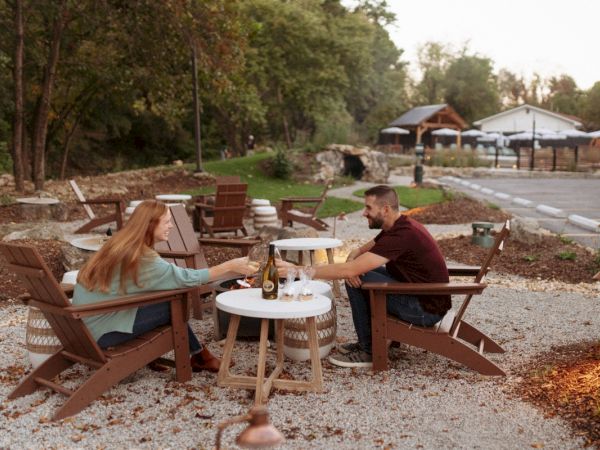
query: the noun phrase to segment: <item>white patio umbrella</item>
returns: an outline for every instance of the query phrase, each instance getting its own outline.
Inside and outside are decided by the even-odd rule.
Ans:
[[[546,128],[536,128],[535,130],[536,134],[542,135],[551,134],[556,134],[556,132],[557,131]]]
[[[508,136],[508,137],[511,141],[522,140],[526,140],[539,139],[543,136],[542,135],[536,132],[534,137],[532,132],[528,131],[527,132],[523,132]]]
[[[390,134],[405,135],[410,134],[410,131],[399,127],[390,127],[388,128],[382,129],[380,132],[383,134]]]
[[[446,128],[440,128],[442,129],[435,130],[431,132],[432,135],[437,136],[456,136],[458,135],[458,131],[452,129]]]
[[[474,129],[472,129],[461,133],[462,136],[465,137],[479,137],[486,136],[486,133],[482,131]]]
[[[499,137],[503,136],[499,133],[493,132],[477,138],[477,142],[490,143],[495,143]]]
[[[579,130],[574,129],[570,130],[563,130],[558,133],[567,136],[565,137],[574,138],[586,138],[590,137],[588,133]]]
[[[596,131],[588,133],[588,136],[592,138],[600,138],[600,130],[599,130],[597,131]]]

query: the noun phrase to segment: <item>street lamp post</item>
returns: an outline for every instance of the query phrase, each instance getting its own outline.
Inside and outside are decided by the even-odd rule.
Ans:
[[[417,143],[415,147],[415,151],[416,159],[414,171],[414,184],[418,185],[422,184],[423,180],[423,165],[422,165],[424,153],[424,145],[421,143]]]

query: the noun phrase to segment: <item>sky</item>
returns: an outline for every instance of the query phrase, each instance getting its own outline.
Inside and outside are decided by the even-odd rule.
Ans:
[[[404,50],[402,60],[410,62],[411,73],[418,77],[418,72],[414,69],[418,47],[431,40],[451,44],[454,50],[460,50],[466,42],[472,53],[491,58],[495,64],[495,71],[505,68],[529,80],[534,72],[540,73],[544,78],[565,73],[573,77],[580,89],[589,89],[600,77],[600,0],[450,0],[387,0],[390,10],[396,14],[396,22],[386,28],[397,47]]]

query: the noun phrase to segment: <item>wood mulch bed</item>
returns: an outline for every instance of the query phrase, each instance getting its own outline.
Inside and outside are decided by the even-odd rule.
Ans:
[[[600,448],[600,342],[592,342],[552,348],[549,352],[537,356],[535,362],[528,366],[522,368],[521,374],[525,380],[517,386],[517,393],[543,410],[547,418],[557,415],[566,420],[572,425],[575,435],[581,436],[585,441],[585,445]]]

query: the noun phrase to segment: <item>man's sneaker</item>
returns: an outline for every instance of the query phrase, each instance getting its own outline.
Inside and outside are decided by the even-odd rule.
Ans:
[[[329,361],[333,364],[342,367],[347,367],[351,368],[355,367],[360,368],[368,368],[372,367],[372,355],[361,350],[357,350],[341,355],[330,356]]]
[[[343,344],[342,344],[337,347],[338,352],[342,354],[347,354],[361,349],[359,342],[351,342]]]

